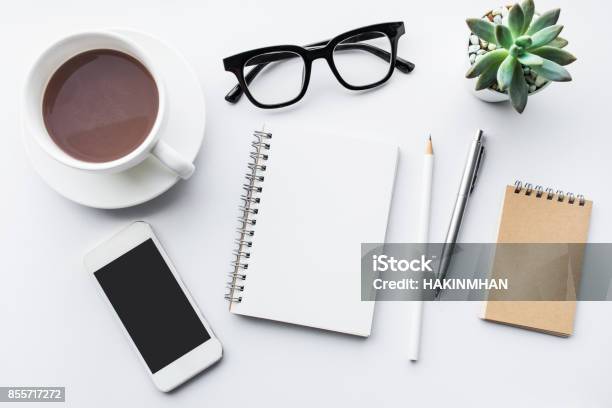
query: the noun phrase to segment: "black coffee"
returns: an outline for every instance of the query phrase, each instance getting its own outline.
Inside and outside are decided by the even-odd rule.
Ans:
[[[89,162],[107,162],[123,157],[140,146],[149,134],[157,117],[159,105],[159,96],[156,84],[152,76],[142,63],[127,54],[118,51],[106,49],[98,49],[79,54],[65,62],[52,76],[45,90],[42,107],[44,123],[51,138],[64,152],[77,159]]]

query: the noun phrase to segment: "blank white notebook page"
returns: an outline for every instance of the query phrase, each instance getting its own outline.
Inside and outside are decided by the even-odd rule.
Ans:
[[[241,303],[232,304],[231,311],[235,313],[369,337],[375,302],[361,302],[360,247],[361,242],[384,242],[395,176],[398,152],[397,147],[376,142],[352,138],[310,133],[273,132],[266,168],[254,231]]]

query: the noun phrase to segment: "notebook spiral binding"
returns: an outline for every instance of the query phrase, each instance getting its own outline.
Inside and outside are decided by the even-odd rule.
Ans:
[[[517,194],[524,192],[526,196],[530,196],[533,192],[538,199],[544,197],[548,200],[552,200],[556,197],[556,201],[561,202],[566,202],[573,205],[577,201],[579,206],[585,206],[585,198],[581,193],[575,196],[572,192],[565,193],[561,190],[556,190],[549,188],[544,189],[541,185],[536,185],[534,188],[531,183],[526,183],[523,185],[522,181],[518,180],[514,184],[514,193]]]
[[[247,172],[245,176],[247,183],[243,184],[244,194],[240,195],[243,203],[239,208],[241,214],[238,218],[239,224],[237,229],[238,237],[235,241],[236,247],[233,253],[234,259],[231,264],[233,269],[229,274],[230,279],[227,284],[228,291],[225,295],[225,299],[232,303],[239,303],[243,300],[241,294],[244,290],[244,282],[247,277],[246,273],[250,256],[250,249],[253,244],[252,238],[255,233],[254,228],[260,200],[260,194],[263,190],[264,175],[270,147],[269,141],[273,134],[260,131],[255,131],[253,135],[255,139],[251,144],[252,148]]]

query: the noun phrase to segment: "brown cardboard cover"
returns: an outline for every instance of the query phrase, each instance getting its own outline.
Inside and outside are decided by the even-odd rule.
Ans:
[[[490,296],[484,311],[484,319],[561,336],[570,336],[573,332],[576,303],[575,297],[579,284],[584,245],[567,245],[567,251],[563,252],[564,245],[552,246],[552,251],[536,251],[527,254],[524,248],[521,254],[512,254],[512,249],[500,246],[494,260],[492,275],[504,268],[506,277],[510,263],[517,275],[511,274],[523,287],[532,290],[545,288],[549,295],[567,299],[566,301],[511,301],[495,300]],[[592,202],[587,200],[581,207],[577,199],[570,205],[567,196],[560,203],[556,194],[549,201],[545,192],[541,197],[537,197],[534,190],[527,196],[524,188],[515,194],[515,186],[507,186],[502,210],[497,243],[538,243],[583,244],[587,241]],[[557,249],[559,253],[548,253]]]

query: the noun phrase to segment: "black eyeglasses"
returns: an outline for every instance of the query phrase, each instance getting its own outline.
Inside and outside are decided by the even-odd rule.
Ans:
[[[253,104],[264,109],[278,108],[290,105],[300,100],[306,92],[310,78],[312,62],[317,59],[325,59],[334,75],[343,86],[351,90],[362,90],[374,88],[386,82],[391,76],[395,67],[403,73],[410,73],[415,65],[397,56],[397,46],[399,37],[405,33],[404,22],[393,22],[368,26],[347,32],[332,39],[311,44],[304,47],[289,45],[266,47],[234,55],[223,60],[225,70],[233,73],[238,78],[238,84],[224,97],[229,103],[236,103],[244,92]]]

